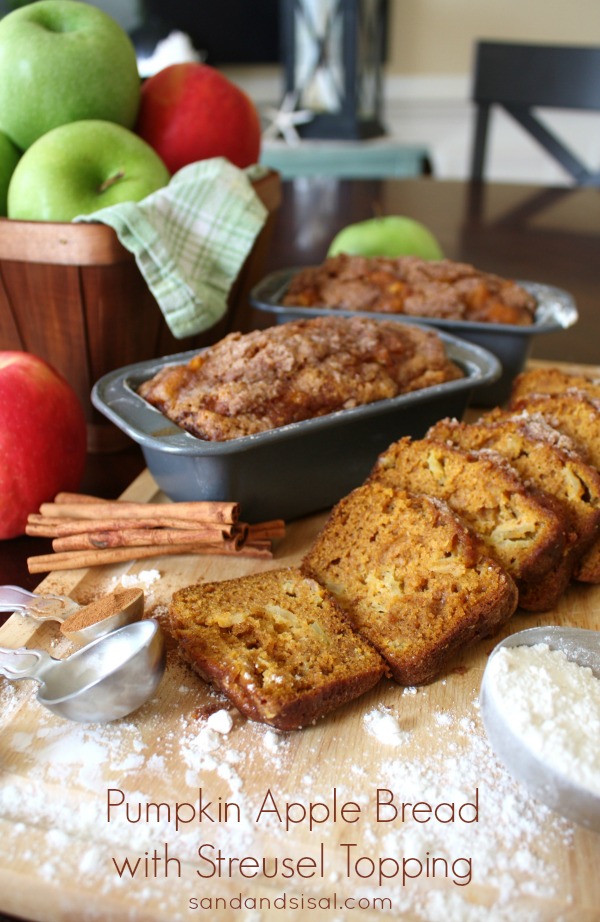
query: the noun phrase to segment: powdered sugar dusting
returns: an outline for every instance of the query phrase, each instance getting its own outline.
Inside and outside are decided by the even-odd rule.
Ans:
[[[229,733],[233,726],[233,719],[229,711],[225,709],[221,709],[209,715],[207,719],[207,724],[210,729],[220,734],[225,735]]]
[[[364,718],[364,723],[367,730],[381,742],[387,745],[398,745],[402,743],[404,734],[397,717],[388,708],[383,705],[379,705],[368,712]]]
[[[154,569],[143,570],[137,573],[127,573],[123,574],[119,577],[112,581],[126,588],[136,587],[140,586],[147,589],[158,581],[161,575],[159,569]]]

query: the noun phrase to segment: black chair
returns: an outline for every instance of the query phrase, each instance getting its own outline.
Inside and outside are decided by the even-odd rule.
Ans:
[[[471,165],[471,180],[483,181],[490,111],[493,104],[501,106],[553,156],[573,178],[575,186],[600,186],[600,171],[591,171],[570,148],[539,120],[533,109],[552,108],[600,111],[600,47],[538,45],[519,43],[480,41],[476,46],[473,93],[472,97],[477,106]]]

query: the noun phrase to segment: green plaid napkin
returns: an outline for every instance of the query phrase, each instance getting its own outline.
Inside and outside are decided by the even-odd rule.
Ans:
[[[213,158],[188,165],[174,174],[168,185],[138,202],[127,202],[105,208],[88,215],[78,216],[75,221],[105,223],[114,229],[122,245],[134,254],[138,266],[158,304],[173,335],[178,338],[194,335],[214,325],[226,312],[228,294],[267,217],[267,210],[258,197],[250,181],[265,171],[259,165],[242,171],[223,158]]]

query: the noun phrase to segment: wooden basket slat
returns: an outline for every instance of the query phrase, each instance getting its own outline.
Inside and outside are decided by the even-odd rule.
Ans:
[[[93,382],[102,376],[108,369],[125,365],[134,360],[132,356],[153,354],[164,320],[156,303],[134,263],[123,262],[110,267],[84,266],[80,268],[82,301],[90,342],[95,343],[90,358],[90,371]]]
[[[20,351],[24,350],[23,342],[16,322],[12,304],[4,282],[3,273],[3,267],[0,262],[0,348],[9,351],[13,350]]]
[[[92,416],[89,395],[92,385],[89,366],[88,332],[81,296],[79,267],[66,265],[29,264],[25,273],[19,263],[4,263],[3,268],[3,278],[19,331],[23,349],[46,359],[69,380],[82,402],[88,420]]]
[[[83,224],[21,221],[0,218],[0,259],[28,263],[40,262],[59,265],[112,265],[116,263],[133,261],[134,257],[121,245],[114,230],[102,224]]]

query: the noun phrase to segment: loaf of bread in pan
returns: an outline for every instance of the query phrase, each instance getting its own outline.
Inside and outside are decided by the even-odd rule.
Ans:
[[[302,570],[327,587],[345,609],[354,627],[370,641],[387,661],[394,679],[402,685],[426,684],[441,675],[457,652],[472,640],[495,633],[511,616],[518,602],[515,583],[443,501],[371,481],[350,493],[335,506],[326,524],[302,562]]]
[[[543,581],[544,607],[554,594],[556,602],[567,587],[581,558],[597,537],[600,526],[600,473],[584,461],[570,440],[548,424],[541,416],[514,415],[492,422],[484,418],[474,423],[467,423],[446,419],[438,422],[427,432],[427,437],[454,445],[467,450],[491,449],[501,454],[514,468],[526,484],[530,484],[553,495],[562,508],[569,524],[569,535],[562,561]],[[524,607],[533,608],[533,599],[525,600]],[[538,594],[537,584],[530,590]]]
[[[385,664],[373,647],[354,632],[335,599],[315,581],[294,568],[282,568],[234,579],[190,586],[174,593],[170,608],[170,627],[182,657],[206,680],[223,692],[245,716],[283,730],[295,729],[313,722],[335,708],[355,698],[374,686],[385,672]]]
[[[378,458],[371,476],[386,484],[425,493],[445,500],[484,543],[492,556],[500,562],[515,580],[519,589],[547,575],[562,559],[567,539],[567,523],[550,496],[528,489],[512,468],[496,453],[487,451],[469,452],[432,439],[412,440],[406,437],[394,443]]]
[[[394,313],[445,319],[525,325],[531,325],[535,318],[536,301],[532,295],[515,282],[477,269],[470,265],[449,260],[425,260],[413,255],[394,258],[353,256],[341,254],[328,258],[321,266],[304,268],[293,276],[283,299],[285,306],[317,307],[379,313]]]
[[[245,334],[233,333],[200,353],[185,365],[166,366],[139,388],[139,393],[174,422],[202,439],[221,441],[248,435],[399,395],[462,377],[464,372],[447,358],[443,341],[435,332],[391,321],[381,322],[369,318],[336,316],[292,322]]]

